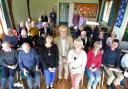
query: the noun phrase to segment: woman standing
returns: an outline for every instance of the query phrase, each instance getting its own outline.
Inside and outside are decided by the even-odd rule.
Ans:
[[[43,65],[43,70],[41,71],[45,71],[44,72],[46,84],[46,89],[49,89],[50,86],[50,89],[55,89],[53,88],[53,84],[55,77],[56,73],[56,69],[58,66],[58,61],[59,57],[58,52],[58,48],[56,44],[53,44],[53,37],[52,36],[48,34],[46,37],[45,41],[46,39],[45,45],[40,48],[39,49],[40,56],[41,60],[41,64]]]
[[[87,59],[86,52],[82,49],[83,47],[83,41],[79,38],[75,40],[74,41],[74,45],[75,49],[70,50],[68,56],[68,60],[70,72],[72,83],[72,88],[70,89],[79,89],[79,84],[81,80],[83,77],[86,64]]]
[[[86,69],[86,73],[88,77],[88,82],[87,89],[96,89],[96,87],[100,79],[100,70],[99,69],[101,65],[102,53],[100,50],[102,46],[101,45],[100,41],[96,41],[93,46],[93,49],[90,49],[88,53],[87,54],[87,65],[85,71]]]
[[[11,44],[10,46],[9,42],[3,42],[2,45],[2,49],[0,58],[2,61],[2,77],[1,82],[2,80],[1,85],[1,89],[5,89],[6,85],[6,80],[9,76],[9,89],[13,89],[13,84],[14,80],[15,70],[17,66],[17,59],[18,59],[16,50],[11,48]]]

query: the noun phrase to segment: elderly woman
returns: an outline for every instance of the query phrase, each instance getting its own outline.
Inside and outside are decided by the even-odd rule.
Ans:
[[[88,82],[87,89],[96,89],[96,87],[100,79],[100,70],[99,69],[101,65],[102,53],[100,50],[101,46],[102,47],[100,43],[100,41],[96,41],[94,44],[93,48],[89,50],[89,52],[87,54],[87,62],[86,71],[85,71],[88,77]]]
[[[74,40],[74,45],[75,49],[70,50],[68,54],[68,60],[70,72],[72,83],[72,88],[70,89],[79,89],[79,85],[80,81],[83,77],[86,64],[87,59],[86,52],[82,49],[83,47],[83,41],[82,40],[78,38],[79,39]]]
[[[9,43],[10,42],[3,42],[2,45],[2,49],[0,58],[2,61],[2,77],[1,81],[2,79],[1,85],[1,89],[5,89],[6,85],[6,80],[9,76],[9,89],[13,89],[13,84],[14,80],[15,70],[17,66],[17,61],[18,57],[17,59],[17,53],[15,49],[12,49]]]
[[[47,22],[43,22],[42,24],[43,28],[38,29],[40,30],[39,33],[40,36],[45,37],[48,33],[49,35],[50,29],[48,27],[48,23]]]
[[[89,39],[86,35],[86,31],[81,31],[81,33],[80,37],[83,42],[84,48],[84,49],[87,53],[90,45],[88,44],[90,44]]]
[[[33,46],[33,41],[29,35],[28,37],[26,30],[24,28],[21,32],[21,37],[19,37],[19,41],[18,44],[20,48],[22,44],[25,43],[29,43],[29,44],[32,48],[34,45]]]
[[[53,36],[52,36],[48,34],[46,37],[45,41],[46,41],[44,45],[40,48],[39,47],[40,52],[39,50],[41,61],[42,66],[43,64],[43,70],[41,71],[44,71],[45,78],[46,84],[46,89],[49,89],[49,85],[50,87],[50,89],[54,89],[53,87],[53,83],[55,78],[56,73],[56,69],[58,66],[59,55],[58,52],[58,48],[56,44],[53,44]]]

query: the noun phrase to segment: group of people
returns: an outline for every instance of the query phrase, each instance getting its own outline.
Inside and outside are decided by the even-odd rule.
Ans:
[[[59,26],[59,31],[60,35],[55,37],[51,34],[50,30],[50,28],[48,33],[48,29],[44,28],[48,26],[47,22],[43,22],[43,26],[44,30],[36,29],[36,30],[40,31],[38,32],[33,31],[33,33],[37,35],[31,35],[31,34],[30,30],[34,28],[30,27],[29,29],[29,33],[27,29],[25,31],[26,25],[22,28],[20,28],[19,34],[17,37],[13,34],[12,30],[9,30],[8,33],[3,40],[2,45],[2,49],[0,53],[1,68],[2,72],[1,77],[2,75],[1,84],[1,89],[5,89],[6,85],[6,80],[8,76],[9,78],[9,89],[13,89],[14,77],[18,67],[19,67],[21,71],[27,79],[27,82],[29,89],[36,89],[40,87],[40,72],[41,74],[40,69],[45,77],[45,81],[46,89],[54,89],[54,82],[57,70],[58,72],[58,81],[56,82],[61,82],[63,78],[63,68],[64,70],[64,79],[65,81],[69,81],[69,74],[71,77],[71,82],[72,86],[71,89],[79,89],[79,85],[81,80],[82,80],[85,74],[88,78],[87,89],[96,89],[99,81],[100,81],[101,77],[101,72],[100,68],[102,65],[108,76],[107,85],[108,89],[116,89],[116,86],[121,84],[120,83],[124,78],[123,72],[122,71],[128,71],[128,62],[127,55],[124,56],[122,60],[121,59],[121,52],[119,48],[119,40],[118,40],[113,32],[110,37],[106,39],[104,36],[104,32],[103,30],[97,31],[96,29],[98,28],[93,28],[92,30],[86,31],[84,25],[81,25],[79,31],[76,38],[75,39],[70,35],[68,35],[68,27],[64,25]],[[34,85],[32,81],[32,80],[34,77]],[[121,70],[120,66],[124,69],[122,70]],[[30,23],[34,25],[34,22]],[[37,40],[39,40],[39,46]],[[122,63],[122,66],[121,65],[120,63]]]
[[[77,26],[86,25],[86,22],[87,18],[86,18],[84,13],[79,13],[78,11],[74,11],[72,21],[73,26]]]

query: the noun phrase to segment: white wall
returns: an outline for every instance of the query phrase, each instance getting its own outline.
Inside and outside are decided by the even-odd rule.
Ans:
[[[126,26],[128,22],[128,3],[126,9],[124,16],[124,19],[123,19],[121,27],[119,28],[115,26],[114,25],[114,29],[113,29],[116,33],[117,34],[117,38],[121,41],[123,37],[126,27]]]
[[[23,21],[27,20],[28,15],[27,6],[27,2],[26,4],[27,0],[12,0],[12,9],[15,23],[15,24],[17,28],[19,24],[22,20]]]
[[[63,2],[76,3],[98,3],[98,0],[30,0],[30,9],[31,17],[35,20],[37,20],[38,17],[40,17],[43,11],[46,11],[46,14],[49,14],[51,12],[52,8],[55,8],[57,11],[57,23],[59,22],[59,18],[58,14],[59,16],[59,10],[58,12],[59,8],[59,2]],[[20,22],[21,21],[25,21],[28,15],[27,8],[27,0],[12,0],[12,6],[14,18],[16,26],[17,27]],[[72,9],[74,8],[73,6]]]

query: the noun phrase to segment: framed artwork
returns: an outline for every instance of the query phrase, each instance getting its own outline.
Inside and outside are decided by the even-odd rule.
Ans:
[[[128,22],[126,28],[122,41],[128,41]]]
[[[90,18],[96,18],[97,14],[98,6],[98,4],[90,3],[75,3],[74,6],[74,10],[78,11],[80,13],[84,13],[85,17]]]

